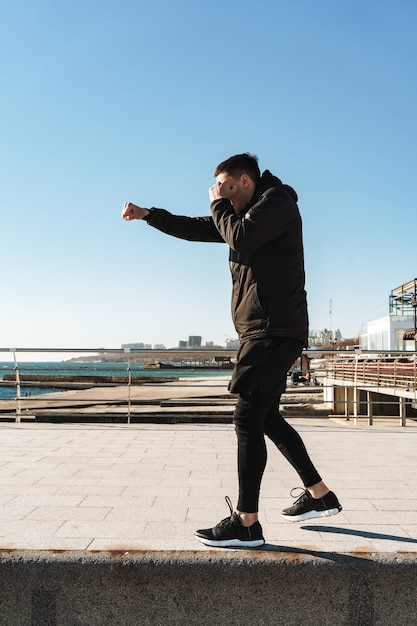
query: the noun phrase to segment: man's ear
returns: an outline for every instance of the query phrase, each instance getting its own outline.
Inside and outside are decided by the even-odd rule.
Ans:
[[[241,176],[241,180],[243,189],[247,189],[250,185],[251,180],[249,176],[246,174],[244,172]]]

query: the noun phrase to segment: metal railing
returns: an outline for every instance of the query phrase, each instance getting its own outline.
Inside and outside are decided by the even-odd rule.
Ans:
[[[328,370],[328,376],[338,380],[354,381],[358,384],[389,388],[396,387],[401,387],[409,390],[416,388],[416,383],[417,363],[415,359],[410,359],[403,356],[397,358],[389,357],[361,359],[357,357],[353,359],[341,359],[330,362]]]
[[[51,412],[88,411],[95,407],[95,415],[111,413],[110,405],[116,407],[113,417],[131,422],[133,403],[138,403],[137,394],[132,400],[132,387],[149,382],[168,382],[177,379],[175,369],[156,372],[154,368],[158,359],[166,361],[174,356],[188,363],[195,363],[197,354],[207,363],[220,354],[232,355],[231,351],[205,350],[203,358],[200,350],[163,350],[58,348],[54,349],[22,348],[0,348],[0,363],[3,357],[3,375],[0,369],[0,417],[13,416],[18,424],[22,418],[46,412]],[[356,424],[359,417],[366,417],[371,425],[379,405],[383,406],[385,414],[398,415],[403,426],[408,415],[417,419],[417,352],[384,352],[368,351],[306,350],[301,361],[295,363],[293,369],[303,375],[301,384],[323,387],[323,401],[333,414],[342,414],[347,419],[353,416]],[[110,387],[117,387],[117,398],[111,397],[104,390]],[[1,399],[4,388],[14,389],[14,395]],[[291,371],[288,378],[289,386],[298,384],[291,380]],[[189,373],[194,376],[204,376],[203,370],[198,373]],[[73,390],[84,390],[82,397]],[[221,369],[223,375],[228,372]]]
[[[88,407],[96,407],[95,415],[99,416],[101,406],[107,417],[111,411],[110,405],[117,409],[112,416],[131,422],[133,403],[146,403],[132,399],[132,386],[178,381],[178,371],[184,376],[183,368],[189,369],[190,377],[196,368],[201,367],[201,373],[208,364],[219,373],[225,374],[224,363],[235,352],[228,350],[145,350],[129,348],[116,349],[72,348],[0,348],[0,418],[14,417],[16,423],[44,412],[66,413],[81,406]],[[177,366],[158,371],[157,364],[158,359],[163,360],[169,364],[172,358],[179,359]],[[107,388],[117,388],[116,397],[106,393]],[[14,391],[14,396],[4,397],[6,389]],[[82,391],[83,395],[70,396],[75,390]]]
[[[367,418],[369,426],[373,424],[374,417],[399,417],[401,427],[405,426],[407,418],[417,420],[417,363],[416,352],[401,352],[397,351],[385,352],[372,351],[362,352],[358,351],[353,354],[336,353],[331,356],[326,364],[325,379],[325,386],[332,389],[332,394],[327,393],[327,399],[334,413],[341,413],[348,419],[352,416],[356,424],[359,418]]]

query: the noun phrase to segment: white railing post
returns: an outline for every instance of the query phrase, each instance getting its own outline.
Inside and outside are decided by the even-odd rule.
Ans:
[[[14,363],[15,378],[16,396],[16,412],[15,423],[20,423],[21,419],[21,395],[20,376],[17,362],[16,351],[15,349],[10,349],[13,355]]]
[[[353,400],[353,404],[354,424],[357,425],[358,423],[358,386],[357,388],[358,382],[358,354],[356,354],[355,357],[355,362],[354,381]]]
[[[130,348],[124,348],[124,351],[127,357],[127,367],[128,377],[127,390],[128,394],[127,403],[127,423],[130,424],[131,422],[131,371],[130,352]]]

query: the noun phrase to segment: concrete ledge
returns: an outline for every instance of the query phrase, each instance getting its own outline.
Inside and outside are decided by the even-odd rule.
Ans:
[[[36,552],[0,551],[0,626],[123,626],[144,625],[157,626],[182,625],[274,625],[297,626],[301,624],[327,626],[387,626],[417,623],[417,554],[381,554],[351,553],[341,554],[294,548],[291,552],[261,550],[257,551],[119,552],[94,553],[78,552]]]

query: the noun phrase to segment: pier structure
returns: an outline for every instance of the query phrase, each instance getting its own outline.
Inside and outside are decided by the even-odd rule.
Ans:
[[[417,353],[392,352],[382,354],[373,352],[351,354],[335,353],[326,364],[323,382],[324,392],[324,401],[333,415],[342,415],[347,419],[353,418],[356,425],[360,418],[366,418],[369,425],[373,424],[374,417],[398,417],[401,426],[405,426],[408,418],[417,419]]]

